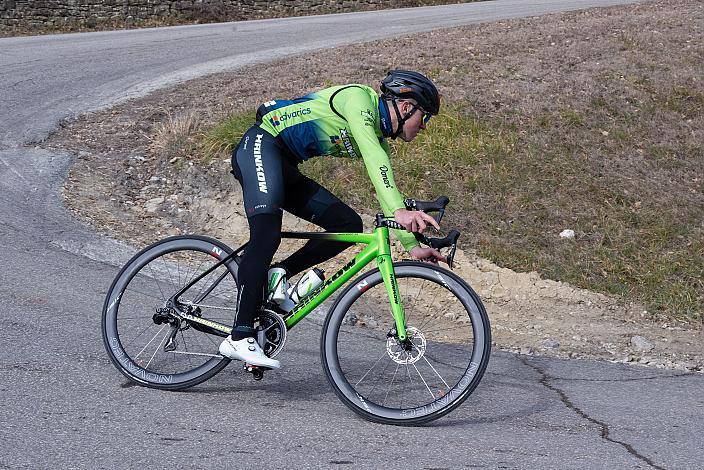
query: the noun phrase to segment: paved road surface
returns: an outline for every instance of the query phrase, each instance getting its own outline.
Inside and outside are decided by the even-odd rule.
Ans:
[[[434,28],[627,1],[500,1],[420,9],[120,32],[0,39],[0,266],[0,398],[0,468],[134,468],[175,466],[191,468],[267,466],[430,468],[699,468],[704,457],[699,440],[701,433],[704,376],[602,363],[530,358],[495,352],[481,386],[461,408],[429,427],[404,428],[375,425],[356,418],[336,398],[325,382],[318,359],[319,320],[305,320],[292,334],[282,357],[285,368],[256,383],[232,365],[209,382],[186,393],[168,393],[132,386],[109,364],[100,339],[100,310],[105,290],[132,248],[95,236],[64,209],[59,192],[70,163],[69,155],[48,152],[25,144],[42,139],[62,117],[102,107],[180,80],[320,47]],[[398,21],[399,28],[380,29],[378,21]]]

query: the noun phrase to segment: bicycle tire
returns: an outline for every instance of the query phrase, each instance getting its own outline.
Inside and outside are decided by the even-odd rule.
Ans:
[[[491,339],[489,320],[481,300],[468,284],[451,271],[427,263],[413,262],[393,263],[407,323],[407,332],[413,344],[412,351],[405,351],[393,336],[394,326],[387,294],[379,269],[365,273],[348,286],[338,298],[326,317],[321,336],[321,362],[327,378],[336,394],[345,405],[365,419],[385,424],[404,425],[420,425],[444,416],[465,401],[477,387],[489,362]],[[440,305],[442,309],[439,315],[429,314],[428,309]],[[376,389],[380,382],[385,388]]]
[[[220,338],[196,329],[182,321],[175,334],[176,349],[167,352],[163,347],[174,330],[169,324],[156,324],[156,308],[163,308],[168,298],[209,268],[232,253],[231,248],[219,241],[206,236],[187,235],[167,238],[150,245],[139,252],[124,266],[114,280],[107,294],[102,313],[102,333],[104,345],[112,362],[123,375],[139,385],[166,390],[181,390],[203,382],[221,371],[230,361],[217,353]],[[202,316],[229,326],[233,323],[236,304],[238,263],[239,259],[235,257],[186,291],[181,297],[193,299],[204,292],[206,285],[216,286],[196,307]],[[220,282],[213,281],[222,275]]]

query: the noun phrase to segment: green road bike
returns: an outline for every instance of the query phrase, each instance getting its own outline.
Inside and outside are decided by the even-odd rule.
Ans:
[[[267,355],[273,358],[283,350],[289,331],[324,301],[346,285],[328,311],[322,329],[320,348],[322,367],[334,391],[343,403],[367,420],[389,424],[418,425],[439,418],[459,406],[478,386],[490,357],[491,337],[488,316],[476,292],[455,273],[431,263],[414,261],[392,262],[389,230],[403,227],[378,213],[372,233],[283,232],[283,238],[332,240],[366,245],[363,250],[287,313],[265,297],[255,324],[258,341]],[[108,291],[102,313],[102,330],[105,347],[114,365],[128,378],[140,385],[167,390],[179,390],[194,386],[216,375],[231,361],[217,353],[221,340],[230,334],[236,312],[238,285],[238,266],[247,244],[235,250],[210,237],[188,235],[167,238],[142,249],[123,267]],[[455,230],[442,239],[415,235],[423,243],[439,249],[449,247],[448,264],[451,269],[459,232]],[[407,208],[435,213],[439,222],[449,200],[444,196],[431,203],[406,199]],[[255,379],[262,379],[263,369],[244,365]],[[368,264],[375,263],[376,267],[352,280]]]

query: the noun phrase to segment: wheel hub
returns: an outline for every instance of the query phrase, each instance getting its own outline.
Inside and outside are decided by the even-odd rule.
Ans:
[[[423,334],[415,327],[409,327],[406,329],[407,335],[407,342],[401,343],[397,337],[387,337],[386,349],[389,356],[395,363],[407,365],[413,364],[419,360],[424,356],[426,349],[426,340]]]

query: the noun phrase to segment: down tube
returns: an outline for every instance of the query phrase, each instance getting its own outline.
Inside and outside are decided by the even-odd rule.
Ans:
[[[377,247],[376,243],[371,243],[350,262],[324,283],[320,289],[309,298],[309,300],[299,308],[298,306],[293,310],[291,314],[284,319],[287,329],[291,329],[294,326],[314,309],[318,306],[344,284],[361,270],[375,258],[377,254]]]

